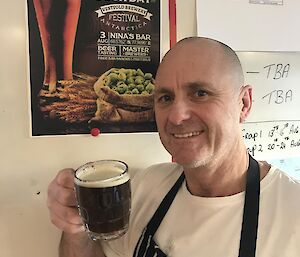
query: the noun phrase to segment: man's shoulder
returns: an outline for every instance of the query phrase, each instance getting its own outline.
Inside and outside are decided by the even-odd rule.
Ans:
[[[133,179],[135,183],[147,183],[145,184],[161,183],[164,181],[173,181],[175,182],[176,180],[182,172],[183,170],[182,166],[181,166],[176,163],[158,163],[160,164],[156,164],[152,165],[145,169],[136,173]]]
[[[183,171],[183,167],[175,163],[162,163],[156,164],[151,166],[144,170],[137,172],[134,177],[132,181],[132,189],[133,193],[136,193],[142,195],[147,194],[149,198],[149,196],[160,197],[166,193],[171,188],[178,178]]]
[[[279,169],[280,168],[272,167],[271,170],[273,173],[274,180],[269,184],[275,184],[270,188],[272,188],[271,193],[273,194],[277,201],[281,202],[282,205],[293,208],[296,212],[300,214],[300,203],[299,199],[300,191],[300,181],[296,179],[291,176],[286,172]]]
[[[269,245],[272,247],[277,247],[278,243],[285,246],[285,250],[289,248],[290,256],[297,256],[292,253],[297,249],[299,249],[298,243],[300,238],[300,219],[298,218],[300,214],[300,203],[299,199],[300,191],[300,182],[296,179],[292,177],[287,173],[273,166],[272,166],[266,178],[266,183],[263,183],[260,213],[260,230],[261,238],[265,238],[266,242],[264,246]],[[270,233],[273,237],[269,237]]]
[[[176,175],[181,173],[183,170],[182,166],[178,165],[180,164],[174,163],[169,162],[167,163],[160,163],[149,166],[148,168],[141,172],[146,176],[152,177],[155,178],[163,179],[171,176],[172,177],[176,176]]]
[[[274,168],[274,173],[275,173],[277,178],[277,182],[283,187],[292,191],[300,192],[300,180],[298,180],[287,173],[287,172],[275,167],[272,167],[273,170]]]

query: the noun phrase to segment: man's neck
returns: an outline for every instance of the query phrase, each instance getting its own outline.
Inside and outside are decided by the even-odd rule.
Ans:
[[[245,150],[242,154],[236,154],[229,157],[225,158],[216,164],[211,164],[204,167],[200,167],[192,169],[185,169],[185,173],[187,184],[188,189],[193,195],[205,197],[215,197],[228,196],[236,194],[245,190],[246,182],[246,173],[248,166],[248,155]]]

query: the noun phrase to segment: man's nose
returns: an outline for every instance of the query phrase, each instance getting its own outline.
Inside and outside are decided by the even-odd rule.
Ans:
[[[170,107],[168,117],[168,121],[175,125],[180,125],[185,121],[191,118],[191,109],[188,103],[182,100],[176,100],[178,101],[174,101],[172,105]]]

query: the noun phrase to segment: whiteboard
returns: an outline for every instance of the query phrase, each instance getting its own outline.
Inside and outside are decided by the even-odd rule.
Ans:
[[[297,26],[300,22],[300,17],[299,13],[300,7],[300,0],[234,0],[197,0],[197,34],[200,36],[214,38],[227,44],[237,51],[300,51],[300,34]]]
[[[300,156],[300,53],[292,52],[237,52],[243,67],[246,84],[253,86],[253,106],[249,116],[242,128],[243,136],[249,151],[253,156],[259,159],[265,159],[282,158],[286,156]]]

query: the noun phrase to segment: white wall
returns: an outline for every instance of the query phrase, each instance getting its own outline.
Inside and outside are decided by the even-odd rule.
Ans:
[[[0,188],[0,257],[52,257],[57,256],[57,249],[60,233],[49,221],[46,204],[47,186],[59,169],[67,167],[76,167],[86,161],[113,157],[119,159],[125,160],[134,171],[156,162],[169,161],[170,157],[162,147],[157,134],[126,134],[104,135],[94,138],[88,135],[84,136],[70,136],[31,138],[30,133],[29,107],[28,62],[26,4],[26,0],[16,0],[12,1],[1,1],[0,6],[0,102],[0,161],[1,165]],[[178,39],[188,36],[196,35],[195,0],[180,1],[176,3],[179,11],[177,19],[178,31]],[[169,46],[168,31],[168,13],[167,0],[162,0],[162,20],[163,52],[167,51]]]

